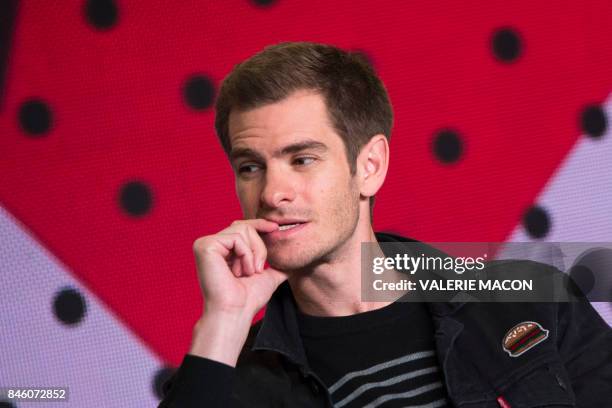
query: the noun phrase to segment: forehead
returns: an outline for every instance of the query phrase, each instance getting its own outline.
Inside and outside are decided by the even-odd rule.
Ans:
[[[262,148],[271,147],[277,147],[284,144],[298,141],[305,138],[318,140],[328,145],[342,142],[331,125],[323,97],[319,94],[312,91],[297,91],[281,101],[246,111],[242,112],[231,112],[229,119],[229,135],[232,148],[257,145]]]

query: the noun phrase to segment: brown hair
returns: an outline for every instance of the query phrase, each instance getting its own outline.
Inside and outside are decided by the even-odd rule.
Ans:
[[[312,90],[319,93],[323,96],[332,125],[344,142],[351,174],[354,175],[356,170],[356,159],[362,147],[376,134],[383,134],[390,139],[393,122],[393,113],[386,89],[364,57],[357,53],[350,53],[333,46],[306,42],[287,42],[270,46],[241,63],[236,65],[222,83],[216,102],[215,128],[224,150],[228,155],[231,149],[229,134],[229,115],[232,110],[245,111],[279,101],[299,90]],[[370,201],[372,206],[373,196]]]

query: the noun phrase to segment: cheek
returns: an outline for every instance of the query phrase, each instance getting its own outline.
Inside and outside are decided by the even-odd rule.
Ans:
[[[355,200],[354,185],[345,177],[338,176],[336,177],[324,177],[320,179],[315,189],[313,189],[314,195],[313,199],[319,203],[319,208],[324,209],[331,213],[344,213],[350,209],[351,205],[351,201]]]
[[[327,201],[331,198],[337,194],[337,190],[338,186],[337,179],[332,176],[329,176],[324,173],[319,175],[318,175],[316,179],[310,182],[310,186],[306,189],[305,193],[312,194],[312,198],[318,201]]]
[[[250,185],[236,184],[236,193],[245,217],[253,216],[256,211],[256,206],[258,201],[257,197],[258,197],[256,189],[254,185]]]

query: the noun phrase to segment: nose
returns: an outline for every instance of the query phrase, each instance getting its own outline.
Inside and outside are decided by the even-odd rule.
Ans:
[[[273,208],[277,208],[294,200],[296,195],[295,184],[295,179],[291,176],[290,171],[280,166],[268,165],[265,172],[264,183],[260,198],[262,207]]]

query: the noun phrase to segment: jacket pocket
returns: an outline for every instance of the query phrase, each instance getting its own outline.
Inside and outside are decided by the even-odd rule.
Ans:
[[[524,375],[518,376],[508,385],[504,388],[501,394],[512,408],[522,407],[526,408],[547,407],[575,407],[575,397],[566,370],[560,362],[556,361],[552,361],[537,366],[527,371]]]

